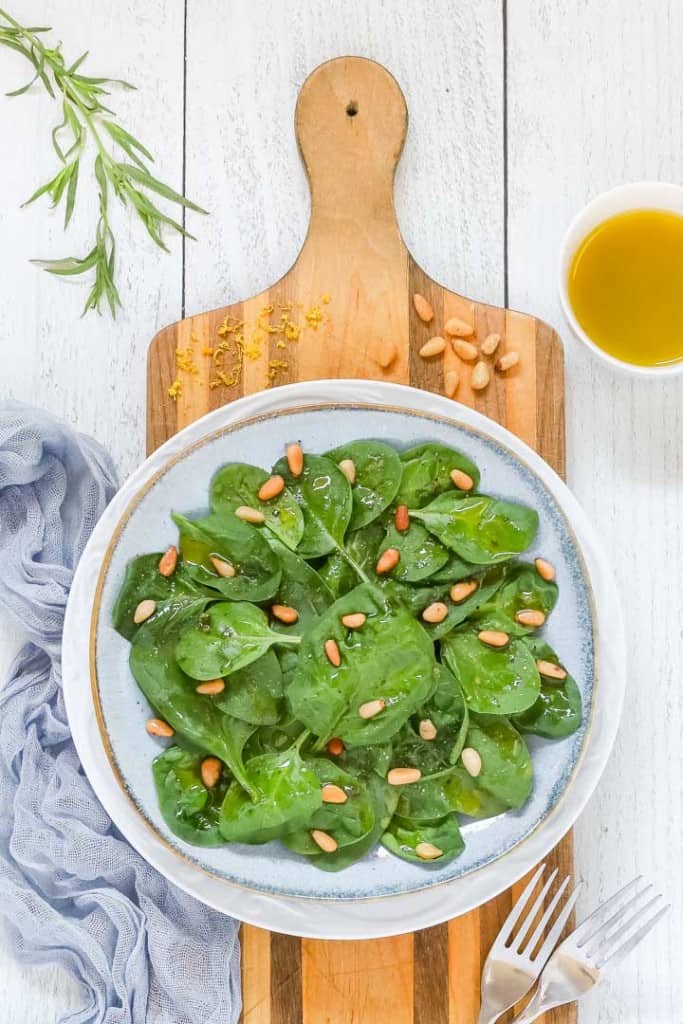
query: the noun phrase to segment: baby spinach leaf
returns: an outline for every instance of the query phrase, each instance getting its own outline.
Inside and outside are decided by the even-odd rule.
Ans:
[[[475,632],[457,631],[444,638],[441,647],[442,657],[458,680],[469,708],[476,712],[495,715],[519,713],[534,704],[540,692],[540,679],[533,656],[526,645],[520,640],[512,639],[504,648],[492,648],[481,642]]]
[[[279,561],[258,529],[233,517],[213,513],[203,518],[193,521],[175,513],[172,518],[179,528],[181,552],[189,574],[197,582],[214,589],[230,600],[259,602],[268,600],[277,592],[281,573]],[[236,570],[236,576],[226,579],[218,575],[210,560],[210,556],[216,556],[231,563]]]
[[[137,645],[132,646],[130,654],[130,667],[135,680],[152,707],[179,734],[185,737],[202,750],[207,751],[225,762],[239,784],[249,790],[242,762],[242,749],[255,727],[224,714],[209,700],[195,691],[196,683],[185,674],[174,659],[171,646],[153,647]]]
[[[451,585],[462,580],[470,578],[477,567],[455,554],[449,552],[449,557],[446,563],[429,577],[429,582],[433,584],[442,583]]]
[[[152,642],[158,642],[171,637],[189,619],[195,618],[217,595],[209,589],[201,586],[190,576],[185,565],[181,561],[172,577],[164,577],[157,571],[162,552],[137,557],[128,563],[122,588],[118,595],[112,614],[113,624],[116,630],[127,639],[132,641],[143,626],[134,623],[133,618],[136,609],[142,600],[154,600],[157,606],[153,616],[144,622],[146,637]]]
[[[254,605],[244,602],[220,602],[211,606],[195,624],[183,630],[176,645],[175,656],[180,667],[194,680],[209,680],[227,676],[262,657],[275,644],[299,644],[299,636],[285,636],[271,629],[267,617],[263,611]]]
[[[440,639],[452,632],[456,627],[475,614],[481,605],[492,599],[504,582],[507,570],[507,565],[491,566],[484,572],[476,572],[470,573],[469,579],[476,579],[479,584],[477,590],[464,601],[454,605],[449,596],[443,596],[448,609],[447,617],[439,623],[431,624],[425,622],[425,627],[432,640]]]
[[[417,767],[424,777],[439,773],[448,768],[457,760],[463,745],[468,726],[469,715],[458,682],[445,666],[439,664],[437,686],[429,701],[417,712],[394,739],[391,760],[391,767]],[[437,729],[437,736],[431,740],[424,740],[419,733],[419,722],[428,718]]]
[[[403,532],[397,530],[392,522],[387,526],[385,538],[380,548],[379,554],[391,547],[399,550],[400,558],[398,563],[391,573],[393,579],[405,582],[419,582],[428,578],[448,561],[449,551],[419,523],[411,522],[409,529]]]
[[[281,670],[277,655],[272,649],[253,662],[230,674],[226,681],[226,689],[220,694],[203,698],[212,701],[220,710],[233,717],[254,725],[270,725],[278,722],[282,711],[284,690]]]
[[[375,822],[374,804],[367,788],[361,781],[346,772],[333,762],[322,758],[306,759],[306,763],[318,777],[321,788],[326,784],[338,785],[347,795],[346,803],[339,804],[324,803],[315,812],[303,829],[288,833],[283,839],[284,844],[295,853],[312,856],[327,856],[314,841],[311,836],[311,830],[318,829],[330,834],[341,848],[355,843],[369,833]]]
[[[296,549],[302,537],[304,528],[303,516],[300,508],[290,491],[286,488],[278,497],[262,503],[258,498],[260,488],[270,475],[261,468],[241,463],[230,463],[221,467],[212,479],[210,490],[210,501],[212,512],[224,517],[233,517],[236,508],[240,506],[249,506],[258,508],[265,515],[264,529],[268,530],[290,549]]]
[[[456,812],[478,819],[493,817],[506,810],[506,806],[477,784],[477,780],[471,777],[460,764],[440,773],[422,779],[416,783],[401,788],[396,812],[402,817],[417,822],[428,822]]]
[[[354,563],[368,576],[374,575],[374,570],[378,557],[379,549],[385,534],[384,527],[376,521],[365,528],[348,533],[344,542],[344,550]],[[330,554],[319,570],[319,574],[331,591],[336,599],[358,585],[358,574],[339,550]]]
[[[578,729],[582,720],[582,703],[581,694],[575,681],[569,673],[564,680],[552,680],[541,676],[541,692],[535,704],[512,718],[512,724],[523,733],[531,733],[552,739],[566,737]],[[558,657],[552,648],[539,637],[527,637],[524,642],[530,649],[535,659],[548,661],[554,664],[560,664]]]
[[[450,476],[451,472],[456,469],[468,474],[474,482],[474,489],[478,487],[480,476],[477,466],[460,452],[438,443],[426,443],[407,450],[401,453],[400,457],[403,467],[401,483],[395,499],[395,504],[405,504],[412,509],[422,508],[438,495],[448,491],[459,495],[463,493],[455,488]]]
[[[352,488],[353,507],[349,529],[356,530],[374,521],[390,505],[398,490],[401,480],[402,468],[398,453],[385,442],[366,440],[358,440],[343,445],[327,453],[327,457],[337,464],[346,459],[352,460],[356,470],[355,482]]]
[[[346,771],[354,776],[366,779],[370,774],[375,773],[384,780],[392,762],[392,744],[388,742],[380,744],[374,744],[370,746],[361,746],[345,749],[343,753],[336,758],[336,762]]]
[[[299,617],[297,623],[283,627],[282,631],[289,633],[301,633],[333,603],[334,597],[328,586],[318,573],[305,560],[274,538],[269,542],[280,562],[282,573],[275,603],[293,607],[297,610]],[[275,623],[272,628],[279,629]]]
[[[419,520],[446,546],[462,558],[474,564],[489,565],[508,560],[527,549],[533,541],[538,527],[538,515],[536,511],[521,505],[481,495],[463,497],[455,493],[443,493],[424,508],[411,510],[411,515]]]
[[[284,750],[293,745],[305,731],[305,726],[292,716],[288,716],[281,721],[272,725],[259,727],[252,735],[247,742],[244,749],[244,757],[245,761],[262,754],[270,753]]]
[[[404,608],[392,608],[378,588],[368,584],[362,584],[339,600],[311,628],[303,638],[297,672],[288,690],[288,698],[294,714],[323,741],[337,735],[349,746],[386,742],[399,730],[413,711],[428,699],[435,686],[437,670],[432,645],[423,629]],[[360,705],[374,699],[384,699],[387,707],[373,718],[363,719],[359,714]],[[368,619],[361,629],[351,630],[342,625],[340,617],[353,612],[363,612]],[[325,644],[331,638],[337,642],[341,655],[341,665],[335,668],[326,657]]]
[[[304,469],[299,477],[292,477],[285,457],[277,462],[273,471],[283,477],[289,490],[303,511],[304,531],[298,547],[299,554],[305,558],[315,558],[326,554],[341,546],[352,514],[351,488],[346,477],[333,461],[322,456],[305,454]]]
[[[253,795],[251,800],[244,791],[234,784],[229,788],[220,811],[219,827],[226,841],[249,843],[263,843],[282,836],[304,826],[322,804],[321,788],[318,776],[302,758],[295,745],[279,753],[270,753],[254,757],[246,763],[245,769]]]
[[[334,853],[311,857],[311,863],[317,867],[329,871],[339,871],[359,860],[375,847],[392,818],[398,799],[396,788],[389,785],[374,772],[367,777],[366,784],[373,804],[374,814],[374,825],[368,833],[355,842],[339,848]]]
[[[174,745],[168,748],[155,758],[152,768],[159,807],[165,822],[172,832],[187,843],[205,847],[223,845],[225,841],[218,828],[219,811],[227,788],[227,780],[223,775],[215,787],[208,789],[203,784],[200,773],[202,757]]]
[[[475,716],[471,716],[466,745],[477,750],[481,758],[482,766],[480,775],[476,779],[477,785],[509,808],[520,808],[527,800],[533,786],[533,767],[528,749],[522,737],[506,718],[499,716]]]
[[[554,582],[543,580],[533,565],[520,564],[511,567],[506,579],[492,598],[488,598],[477,610],[476,621],[477,629],[496,629],[505,631],[512,635],[523,636],[531,632],[533,628],[518,623],[515,618],[518,611],[529,609],[541,611],[547,619],[554,607],[558,596],[558,588]]]
[[[460,855],[465,847],[456,815],[451,814],[436,821],[420,823],[394,816],[382,838],[382,844],[391,852],[402,859],[423,865],[429,863],[417,855],[416,848],[420,843],[429,843],[442,851],[442,855],[430,863],[441,865]]]

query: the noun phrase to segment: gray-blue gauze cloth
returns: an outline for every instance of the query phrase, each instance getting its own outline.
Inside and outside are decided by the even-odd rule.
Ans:
[[[10,946],[20,959],[31,964],[57,963],[72,973],[83,990],[83,1006],[61,1018],[70,1024],[233,1024],[240,1011],[239,952],[235,922],[195,901],[165,880],[128,845],[97,800],[83,772],[70,735],[61,688],[61,640],[66,601],[76,565],[91,532],[116,489],[115,471],[105,450],[48,414],[15,402],[0,403],[0,614],[11,617],[29,637],[0,689],[0,918],[6,923]]]

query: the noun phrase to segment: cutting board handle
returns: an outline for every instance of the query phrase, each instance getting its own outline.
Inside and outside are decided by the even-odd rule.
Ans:
[[[349,222],[373,224],[373,232],[383,229],[398,232],[393,202],[393,178],[405,139],[408,118],[406,101],[398,83],[384,67],[371,60],[355,57],[343,57],[328,61],[315,69],[304,82],[297,101],[295,121],[297,138],[309,179],[311,191],[311,232],[322,223],[328,233],[331,221],[348,226]]]

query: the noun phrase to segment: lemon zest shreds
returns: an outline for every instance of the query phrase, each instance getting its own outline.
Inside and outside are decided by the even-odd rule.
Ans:
[[[182,394],[182,383],[180,379],[176,378],[168,389],[168,395],[173,401],[177,401],[178,397]]]
[[[326,305],[330,303],[331,301],[331,297],[328,293],[324,293],[321,297],[320,301],[321,303]]]
[[[176,366],[178,371],[184,371],[193,374],[199,374],[199,369],[194,360],[193,354],[189,346],[184,349],[180,348],[176,349]]]
[[[316,331],[323,318],[322,312],[319,306],[312,306],[305,314],[305,318],[308,324]]]

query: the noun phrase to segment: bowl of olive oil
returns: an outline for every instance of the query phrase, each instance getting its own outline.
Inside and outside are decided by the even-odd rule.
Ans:
[[[618,187],[597,197],[580,212],[569,227],[562,246],[560,262],[560,295],[565,315],[576,336],[603,360],[622,369],[643,375],[660,376],[683,372],[683,187],[658,182],[642,182]]]

